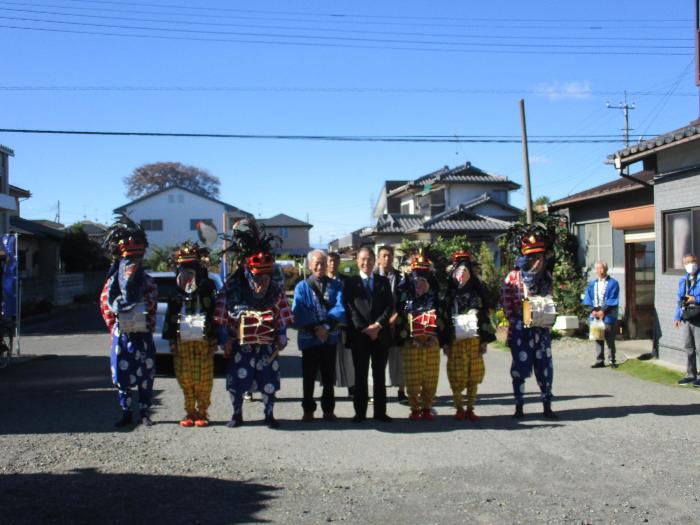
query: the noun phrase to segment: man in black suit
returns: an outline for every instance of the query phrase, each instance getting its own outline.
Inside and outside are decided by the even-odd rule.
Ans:
[[[375,256],[371,248],[365,246],[359,250],[356,261],[360,274],[347,279],[344,288],[344,297],[348,322],[348,342],[352,350],[353,362],[355,370],[355,395],[353,401],[356,414],[352,421],[361,422],[366,419],[368,400],[368,375],[370,359],[372,364],[374,407],[374,418],[384,422],[393,421],[386,413],[385,369],[387,362],[388,350],[392,343],[389,321],[394,309],[390,283],[387,278],[373,273]]]

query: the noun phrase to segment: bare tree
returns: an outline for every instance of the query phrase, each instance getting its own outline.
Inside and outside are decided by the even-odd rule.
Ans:
[[[136,198],[172,186],[178,186],[214,198],[218,198],[219,194],[220,179],[207,171],[194,166],[184,165],[178,162],[158,162],[143,165],[134,169],[131,175],[123,178],[127,189],[127,197]]]

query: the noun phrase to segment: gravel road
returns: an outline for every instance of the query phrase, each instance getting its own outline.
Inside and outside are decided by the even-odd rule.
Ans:
[[[237,430],[224,427],[231,411],[222,376],[215,379],[211,428],[182,429],[176,423],[182,415],[182,397],[174,377],[167,374],[156,377],[154,427],[115,431],[111,424],[119,417],[116,395],[110,384],[106,334],[23,337],[22,353],[38,356],[0,371],[0,504],[2,523],[222,523],[267,522],[312,523],[340,521],[366,523],[698,523],[700,486],[700,392],[648,383],[611,370],[591,370],[592,350],[585,344],[555,344],[555,408],[563,418],[556,423],[542,419],[534,379],[529,379],[525,421],[513,421],[508,354],[492,347],[487,356],[487,376],[481,388],[477,412],[483,417],[477,424],[453,421],[443,359],[437,409],[440,417],[433,423],[407,421],[408,408],[395,403],[396,389],[390,389],[389,413],[396,422],[351,424],[352,406],[347,398],[339,396],[337,423],[301,424],[301,360],[293,342],[282,358],[283,382],[275,414],[283,425],[278,431],[263,427],[261,402],[246,403],[244,417],[251,423]]]

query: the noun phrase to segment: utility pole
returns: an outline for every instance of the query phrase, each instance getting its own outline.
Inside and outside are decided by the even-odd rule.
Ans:
[[[530,176],[528,144],[526,125],[525,110],[524,99],[520,99],[520,110],[521,124],[522,140],[524,169],[524,180],[526,204],[526,216],[528,225],[533,223],[532,195],[531,197]]]
[[[57,203],[57,210],[54,222],[59,223],[60,223],[60,199]]]
[[[625,147],[629,147],[629,134],[630,130],[629,125],[629,110],[633,110],[637,108],[634,103],[628,104],[627,99],[627,93],[625,89],[624,94],[624,102],[620,103],[616,105],[612,105],[610,102],[606,102],[606,107],[609,109],[619,109],[623,111],[624,121],[624,143]]]

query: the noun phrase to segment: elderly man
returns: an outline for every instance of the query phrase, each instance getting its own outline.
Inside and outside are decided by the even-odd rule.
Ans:
[[[607,344],[610,354],[611,367],[616,368],[615,328],[618,316],[619,296],[619,282],[608,275],[608,264],[603,261],[597,261],[594,266],[598,278],[589,283],[583,298],[582,304],[592,308],[589,317],[590,321],[603,320],[605,327],[604,340],[595,341],[597,349],[596,362],[590,368],[603,368],[605,364],[605,344]]]
[[[676,328],[680,328],[687,356],[687,368],[686,377],[678,381],[679,385],[691,385],[695,387],[700,387],[700,380],[698,380],[698,372],[696,360],[700,352],[700,284],[698,280],[698,267],[696,255],[688,254],[683,257],[683,263],[686,273],[679,281],[677,296],[678,300],[675,312],[674,321]]]
[[[354,401],[355,415],[352,421],[360,423],[365,421],[368,403],[368,375],[370,360],[372,364],[374,404],[374,418],[383,422],[393,421],[386,413],[386,401],[385,372],[388,350],[392,343],[389,322],[394,310],[390,283],[386,277],[374,274],[375,256],[371,248],[364,246],[358,252],[356,260],[359,271],[359,275],[348,278],[344,288],[345,304],[348,320],[348,338],[352,353],[356,376]]]
[[[400,345],[397,344],[395,330],[398,314],[395,312],[389,320],[393,343],[388,352],[388,368],[390,384],[398,387],[398,399],[400,402],[406,400],[404,376],[403,360]],[[385,245],[378,248],[377,273],[388,278],[391,286],[391,290],[394,301],[394,308],[395,310],[398,302],[399,290],[398,285],[400,284],[402,276],[393,266],[394,255],[394,251],[393,247]]]
[[[342,286],[339,281],[333,280],[326,276],[327,256],[322,250],[312,250],[307,257],[310,274],[307,279],[298,283],[295,288],[292,309],[295,321],[294,326],[298,331],[298,345],[302,353],[303,397],[302,406],[304,413],[302,421],[307,422],[313,421],[316,404],[313,397],[316,376],[320,369],[323,388],[321,402],[324,420],[335,421],[334,408],[335,404],[334,391],[334,383],[336,352],[339,334],[338,324],[344,320],[344,308],[342,302]]]

